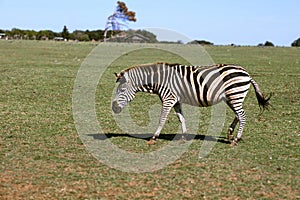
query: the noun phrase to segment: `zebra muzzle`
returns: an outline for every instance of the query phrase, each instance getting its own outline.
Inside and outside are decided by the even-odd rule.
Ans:
[[[112,108],[113,112],[117,114],[121,112],[122,110],[122,109],[119,105],[117,101],[113,101],[112,106]]]

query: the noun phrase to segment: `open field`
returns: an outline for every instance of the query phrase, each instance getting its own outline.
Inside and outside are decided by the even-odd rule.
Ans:
[[[226,136],[227,128],[234,117],[228,108],[225,125],[219,140],[208,157],[198,160],[198,154],[208,127],[210,108],[201,108],[200,126],[196,137],[187,151],[175,162],[160,170],[149,173],[133,173],[123,172],[104,165],[90,154],[80,140],[74,124],[72,108],[72,95],[75,78],[81,64],[96,44],[90,43],[66,43],[27,41],[0,41],[0,199],[300,199],[300,51],[296,48],[229,47],[204,47],[216,63],[237,63],[246,68],[266,94],[273,92],[271,109],[261,114],[252,87],[244,104],[244,108],[247,113],[247,121],[242,140],[237,147],[232,148],[222,139]],[[112,117],[110,103],[112,91],[115,86],[115,80],[112,73],[133,64],[156,61],[183,62],[180,58],[168,53],[146,49],[123,56],[113,62],[103,75],[98,85],[96,93],[96,105],[97,117],[104,132],[109,135],[112,143],[129,152],[151,152],[169,143],[168,135],[178,131],[179,124],[174,113],[170,115],[158,144],[153,146],[146,145],[146,140],[127,136],[117,126]],[[149,123],[146,114],[151,106],[160,100],[156,97],[140,93],[130,105],[132,114],[137,124]]]

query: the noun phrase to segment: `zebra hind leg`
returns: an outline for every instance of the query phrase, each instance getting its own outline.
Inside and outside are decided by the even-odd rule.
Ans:
[[[234,138],[233,133],[236,126],[238,122],[239,121],[237,116],[236,115],[233,121],[228,130],[227,138],[230,143]]]
[[[234,113],[235,113],[235,117],[228,130],[227,138],[230,143],[231,141],[231,146],[233,146],[237,145],[239,140],[241,140],[243,129],[246,121],[246,117],[245,112],[242,107],[242,101],[237,103],[233,104],[233,102],[227,99],[224,100]],[[233,133],[236,126],[239,121],[239,127],[238,131],[237,136],[238,137],[234,138]]]
[[[241,109],[237,112],[237,116],[239,123],[239,127],[237,135],[238,136],[234,139],[233,140],[231,144],[231,146],[236,146],[241,139],[242,137],[243,128],[244,128],[246,121],[246,115],[244,110],[242,109]]]

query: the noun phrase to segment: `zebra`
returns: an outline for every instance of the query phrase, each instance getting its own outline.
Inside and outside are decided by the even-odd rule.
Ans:
[[[246,70],[240,66],[232,64],[220,64],[208,66],[192,66],[177,64],[171,64],[164,62],[146,64],[138,65],[123,70],[119,73],[115,73],[116,79],[116,83],[119,83],[115,97],[112,103],[112,111],[118,115],[129,102],[133,100],[137,92],[145,92],[157,94],[162,102],[162,108],[158,126],[156,131],[150,141],[154,143],[159,136],[171,109],[174,108],[177,116],[180,122],[183,135],[185,135],[187,131],[185,120],[182,110],[182,103],[200,107],[206,107],[211,106],[223,101],[228,105],[235,114],[235,118],[229,127],[227,137],[228,141],[233,145],[237,145],[241,139],[243,130],[246,120],[246,115],[242,105],[245,98],[250,87],[250,83],[253,85],[259,106],[263,109],[268,108],[271,96],[265,97],[259,88],[258,84],[254,81]],[[233,133],[238,121],[239,125],[237,135],[234,139]]]

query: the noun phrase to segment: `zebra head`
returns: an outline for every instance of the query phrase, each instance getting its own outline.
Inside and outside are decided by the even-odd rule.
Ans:
[[[119,85],[117,88],[116,94],[114,99],[112,103],[112,108],[113,112],[117,114],[121,112],[124,107],[135,97],[135,94],[134,87],[132,86],[130,78],[128,77],[128,73],[125,71],[123,71],[119,74],[115,73],[116,78],[118,79],[115,81],[119,83]]]

